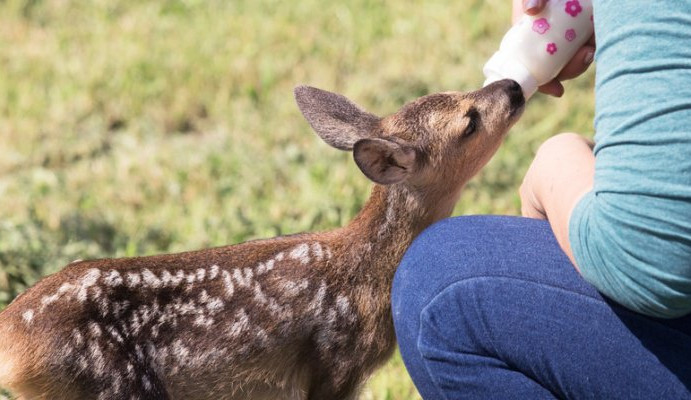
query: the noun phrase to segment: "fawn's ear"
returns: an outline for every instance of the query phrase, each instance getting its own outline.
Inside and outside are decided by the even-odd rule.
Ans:
[[[299,86],[294,89],[295,99],[302,113],[311,126],[326,143],[341,150],[352,150],[354,143],[361,139],[373,136],[379,122],[380,118],[363,110],[344,96],[308,86]]]
[[[359,140],[354,146],[354,158],[357,165],[366,176],[373,181],[380,184],[392,184],[400,182],[407,178],[415,170],[417,159],[417,153],[412,147],[400,144],[387,139],[376,138]]]

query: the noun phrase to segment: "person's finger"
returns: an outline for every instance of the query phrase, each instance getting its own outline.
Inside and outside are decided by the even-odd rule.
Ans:
[[[561,97],[564,93],[564,88],[562,84],[556,78],[546,84],[539,87],[539,92],[546,94],[556,97]]]
[[[523,3],[523,8],[525,13],[529,15],[533,15],[537,14],[542,11],[542,10],[545,6],[546,0],[524,0]]]
[[[579,49],[574,56],[566,65],[557,76],[557,79],[561,81],[564,80],[572,79],[580,75],[588,69],[594,58],[595,48],[588,45]]]

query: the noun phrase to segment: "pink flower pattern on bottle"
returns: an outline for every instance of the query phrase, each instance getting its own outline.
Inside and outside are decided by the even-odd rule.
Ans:
[[[565,33],[565,39],[570,42],[574,40],[576,37],[576,31],[573,29],[568,29]]]
[[[565,7],[565,11],[573,17],[575,18],[576,17],[582,12],[582,8],[580,3],[579,0],[570,0],[566,2]]]
[[[532,30],[540,34],[544,34],[550,29],[550,25],[547,20],[546,18],[538,18],[540,19],[536,19],[533,23]]]
[[[555,43],[552,42],[552,43],[547,44],[546,50],[550,55],[554,55],[557,51],[557,47]]]

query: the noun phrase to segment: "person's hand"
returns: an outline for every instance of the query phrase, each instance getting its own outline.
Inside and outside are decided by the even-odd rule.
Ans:
[[[539,87],[539,91],[546,94],[558,97],[562,96],[564,92],[564,88],[561,81],[575,78],[586,71],[594,59],[595,47],[595,37],[594,34],[582,48],[578,50],[574,56],[555,79]],[[513,7],[512,22],[516,23],[524,14],[533,15],[537,14],[542,11],[546,4],[547,0],[513,0]]]

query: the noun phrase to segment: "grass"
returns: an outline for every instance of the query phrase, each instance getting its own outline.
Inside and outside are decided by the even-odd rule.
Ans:
[[[387,114],[420,95],[443,90],[471,90],[482,84],[481,66],[497,46],[509,22],[509,0],[427,1],[344,0],[339,2],[258,0],[163,0],[159,1],[103,0],[80,1],[0,0],[0,283],[0,308],[42,276],[54,272],[73,259],[143,255],[201,248],[302,231],[333,228],[349,221],[366,199],[370,185],[354,165],[349,155],[329,148],[312,133],[293,102],[292,88],[300,82],[343,93],[376,114]],[[519,214],[518,186],[538,145],[550,135],[567,130],[590,134],[593,114],[592,73],[567,85],[567,96],[561,100],[537,96],[494,159],[468,187],[454,213],[459,214]],[[419,399],[398,355],[368,383],[363,399]]]

